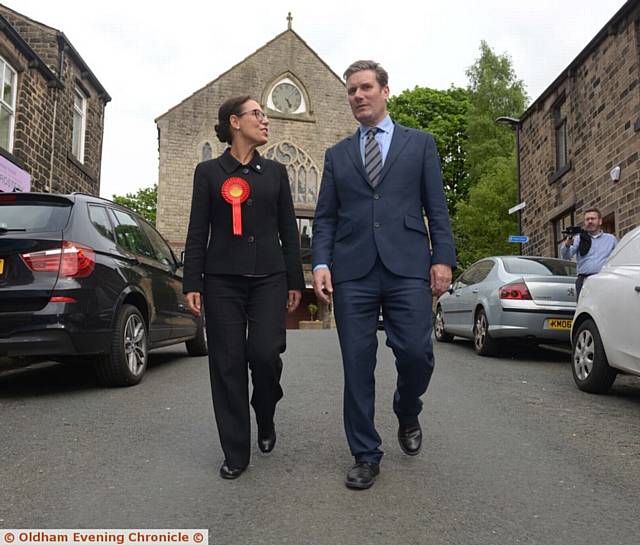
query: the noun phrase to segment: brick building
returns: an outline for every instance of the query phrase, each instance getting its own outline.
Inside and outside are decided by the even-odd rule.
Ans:
[[[605,230],[620,237],[640,223],[640,0],[629,0],[613,17],[574,60],[527,110],[521,117],[518,127],[521,201],[527,202],[521,216],[522,232],[531,238],[522,251],[528,255],[557,255],[563,227],[582,223],[583,211],[592,206],[599,207],[605,217]],[[611,170],[619,166],[619,181],[612,181]]]
[[[270,142],[259,152],[264,156],[278,160],[287,166],[299,226],[307,287],[297,314],[289,320],[288,327],[296,327],[299,320],[309,319],[308,304],[315,301],[311,283],[310,263],[311,225],[321,178],[325,150],[339,140],[354,132],[356,125],[348,105],[344,83],[292,29],[290,18],[288,29],[220,76],[156,119],[159,142],[159,169],[157,227],[177,250],[183,249],[186,237],[191,200],[194,167],[202,160],[219,155],[227,146],[218,141],[214,131],[219,107],[224,100],[237,95],[250,94],[260,102],[270,118]]]
[[[105,105],[111,98],[68,39],[62,32],[31,19],[0,4],[0,90],[0,191],[20,190],[25,191],[66,192],[79,191],[99,195]]]

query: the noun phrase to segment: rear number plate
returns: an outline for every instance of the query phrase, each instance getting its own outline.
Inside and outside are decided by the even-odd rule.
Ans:
[[[547,329],[558,330],[570,330],[572,325],[572,319],[547,319]]]

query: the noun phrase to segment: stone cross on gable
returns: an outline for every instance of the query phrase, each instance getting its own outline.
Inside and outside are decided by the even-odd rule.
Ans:
[[[293,18],[291,14],[291,12],[289,12],[287,17],[288,25],[288,29],[291,30],[292,28],[292,22]]]

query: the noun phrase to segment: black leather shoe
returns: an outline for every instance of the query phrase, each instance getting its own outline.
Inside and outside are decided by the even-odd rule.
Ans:
[[[344,484],[349,488],[356,489],[368,489],[374,484],[375,478],[379,473],[379,464],[366,462],[357,462],[348,473]]]
[[[235,479],[239,477],[243,472],[246,468],[232,468],[228,466],[226,462],[224,462],[220,469],[220,476],[224,479]]]
[[[276,435],[275,428],[272,427],[272,430],[269,436],[261,437],[260,432],[258,434],[258,446],[261,452],[266,453],[270,453],[274,448],[276,441]]]
[[[404,453],[411,456],[415,456],[420,452],[422,441],[422,431],[419,422],[408,425],[404,425],[400,424],[398,431],[398,440],[401,448]]]

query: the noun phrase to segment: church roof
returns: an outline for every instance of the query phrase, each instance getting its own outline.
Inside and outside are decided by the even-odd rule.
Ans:
[[[342,85],[345,85],[343,81],[319,55],[293,30],[289,28],[276,36],[271,40],[221,74],[216,78],[205,85],[159,116],[154,120],[156,123],[192,98],[211,86],[255,55],[267,48],[272,44],[287,34],[290,33],[312,53]]]

